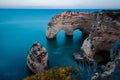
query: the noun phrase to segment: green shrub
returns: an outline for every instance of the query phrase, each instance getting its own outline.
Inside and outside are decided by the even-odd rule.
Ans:
[[[74,75],[79,74],[79,71],[76,70],[70,67],[63,67],[65,68],[52,69],[39,73],[34,74],[36,75],[29,76],[23,79],[26,80],[71,80],[72,76],[72,74],[76,74]]]

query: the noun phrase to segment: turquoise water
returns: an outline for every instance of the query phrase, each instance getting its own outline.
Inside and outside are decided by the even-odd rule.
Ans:
[[[74,33],[73,37],[67,37],[66,38],[65,33],[63,30],[58,33],[56,40],[47,40],[45,34],[48,22],[50,21],[53,16],[66,10],[29,10],[31,9],[27,10],[18,9],[20,10],[14,9],[0,9],[0,80],[21,80],[25,77],[31,74],[26,65],[26,59],[28,52],[30,49],[33,43],[36,41],[40,42],[47,50],[49,55],[49,68],[55,68],[67,66],[80,66],[81,72],[83,71],[83,73],[84,77],[81,77],[81,80],[87,80],[87,77],[84,76],[88,75],[86,70],[91,69],[87,66],[83,65],[82,64],[78,65],[74,62],[72,58],[72,54],[79,51],[82,44],[83,37],[82,36],[82,32],[78,30],[74,31]],[[88,12],[99,11],[101,10],[73,10],[75,11]]]

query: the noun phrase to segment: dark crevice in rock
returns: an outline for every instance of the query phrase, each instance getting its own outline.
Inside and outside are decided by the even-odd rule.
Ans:
[[[109,51],[101,50],[99,51],[97,51],[94,56],[94,58],[93,56],[94,60],[101,64],[104,63],[105,64],[111,60],[110,56],[110,52]]]

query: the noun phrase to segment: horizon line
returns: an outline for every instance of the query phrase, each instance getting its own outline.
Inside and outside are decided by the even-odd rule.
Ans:
[[[17,8],[1,8],[0,6],[0,9],[120,9],[120,8],[25,8],[21,7]]]

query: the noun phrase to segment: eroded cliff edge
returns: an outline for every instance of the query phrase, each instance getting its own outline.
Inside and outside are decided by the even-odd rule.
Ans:
[[[98,54],[101,53],[110,53],[110,50],[116,40],[120,38],[120,10],[106,10],[96,13],[94,12],[90,13],[72,12],[71,11],[65,12],[62,13],[54,16],[49,23],[48,26],[46,33],[46,37],[49,39],[54,39],[59,31],[61,30],[65,30],[67,36],[68,35],[72,35],[74,30],[76,29],[80,29],[83,33],[88,34],[88,37],[85,39],[81,48],[82,53],[90,60],[97,59],[99,58],[98,62],[102,61],[104,56]]]
[[[88,61],[93,62],[95,61],[99,63],[104,62],[106,63],[106,66],[102,67],[102,69],[108,69],[104,71],[103,70],[101,77],[103,78],[110,75],[112,73],[113,73],[116,68],[116,66],[120,66],[116,64],[118,64],[119,63],[120,57],[119,52],[120,54],[120,49],[117,50],[117,52],[111,52],[111,49],[115,42],[119,39],[120,39],[120,10],[106,10],[96,13],[89,13],[71,12],[64,12],[53,17],[49,23],[48,26],[46,33],[46,37],[49,39],[54,39],[59,31],[63,29],[66,33],[66,35],[72,35],[74,30],[76,29],[80,29],[83,33],[88,34],[88,36],[84,41],[82,46],[80,50],[80,52]],[[98,77],[99,73],[96,74],[98,75],[94,77]],[[118,63],[116,63],[116,58],[118,62]],[[114,59],[113,57],[114,54]]]
[[[87,13],[73,12],[67,11],[69,12],[64,12],[60,14],[56,15],[53,17],[52,18],[50,22],[48,23],[48,27],[46,33],[46,37],[49,39],[54,39],[59,31],[62,30],[63,30],[67,33],[65,34],[69,36],[73,35],[73,31],[76,29],[80,29],[80,30],[84,32],[82,33],[89,34],[90,32],[91,26],[96,17],[96,13]]]
[[[120,11],[105,11],[97,13],[96,19],[93,23],[91,27],[90,33],[88,37],[85,39],[81,48],[82,51],[84,51],[84,54],[87,58],[97,60],[97,62],[107,61],[105,60],[109,59],[110,55],[110,50],[117,39],[118,40],[120,37],[120,15],[119,16],[115,18],[114,14],[115,15],[116,13],[116,15],[120,14],[120,12]]]

